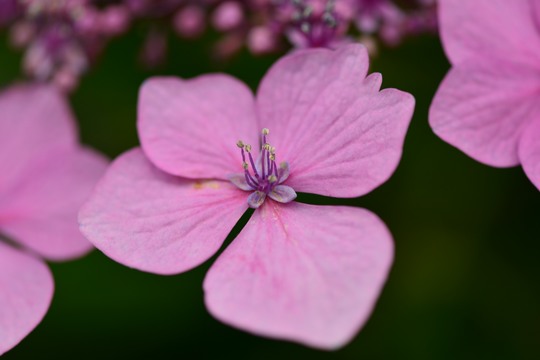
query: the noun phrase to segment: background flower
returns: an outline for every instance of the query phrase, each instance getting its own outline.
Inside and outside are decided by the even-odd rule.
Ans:
[[[436,29],[434,1],[408,0],[403,8],[393,0],[54,0],[4,0],[0,6],[0,26],[10,27],[12,45],[25,50],[23,65],[25,73],[34,80],[52,82],[67,93],[77,87],[80,77],[89,70],[110,41],[122,35],[131,27],[145,33],[138,58],[149,68],[162,66],[167,60],[171,36],[187,39],[200,39],[202,35],[217,35],[209,55],[220,61],[230,58],[246,48],[254,54],[284,53],[291,48],[325,47],[332,48],[344,43],[358,41],[358,33],[366,36],[362,39],[375,51],[377,37],[388,45],[396,45],[406,37],[423,33],[434,33]],[[349,31],[356,24],[358,29]],[[133,61],[126,58],[126,63]]]
[[[531,181],[540,189],[540,134],[540,6],[540,2],[535,0],[499,1],[480,0],[464,5],[461,1],[440,0],[441,35],[448,56],[453,66],[441,85],[433,101],[430,113],[430,122],[433,129],[442,139],[457,147],[475,159],[491,166],[504,167],[522,164]],[[498,26],[501,22],[511,18],[513,26]]]
[[[43,260],[62,261],[82,256],[92,248],[78,231],[76,217],[78,209],[90,193],[98,178],[103,174],[107,163],[101,155],[79,145],[73,119],[65,101],[54,88],[17,85],[0,93],[0,166],[2,170],[2,179],[0,183],[0,289],[0,355],[16,345],[41,321],[47,310],[53,294],[53,279]]]

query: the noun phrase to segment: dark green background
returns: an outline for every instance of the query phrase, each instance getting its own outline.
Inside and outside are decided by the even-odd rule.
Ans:
[[[276,358],[343,359],[540,359],[540,267],[538,259],[540,250],[540,194],[519,169],[494,169],[476,162],[434,136],[427,123],[428,108],[432,97],[448,66],[437,37],[411,39],[397,49],[384,49],[372,63],[372,70],[383,72],[383,87],[396,87],[414,94],[418,104],[407,138],[402,162],[392,179],[369,195],[358,199],[342,200],[301,196],[300,201],[361,206],[373,210],[385,221],[395,236],[396,259],[386,287],[370,320],[352,343],[337,352],[317,351],[295,344],[261,338],[233,329],[215,320],[205,311],[201,283],[211,262],[185,274],[169,277],[147,274],[116,264],[97,251],[78,261],[51,265],[56,280],[56,293],[50,310],[41,325],[17,347],[6,355],[5,359],[51,358],[57,359],[140,358],[205,358],[272,359]],[[244,52],[229,62],[215,62],[208,55],[208,40],[188,43],[173,39],[168,65],[159,71],[147,72],[135,60],[142,41],[141,33],[135,32],[112,43],[105,55],[84,79],[71,100],[81,128],[82,140],[113,157],[138,144],[135,127],[137,95],[139,84],[151,74],[172,74],[189,77],[209,72],[224,71],[239,77],[254,88],[276,57],[255,58]],[[0,85],[5,86],[19,76],[19,54],[8,49],[3,35],[0,50]]]

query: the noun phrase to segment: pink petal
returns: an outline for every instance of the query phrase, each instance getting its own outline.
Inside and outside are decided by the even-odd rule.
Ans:
[[[254,214],[240,234],[218,259],[208,273],[204,283],[206,305],[211,313],[221,321],[254,333],[271,337],[291,340],[319,348],[332,349],[339,348],[352,339],[370,315],[384,283],[393,257],[393,244],[388,230],[378,217],[366,210],[352,207],[314,206],[294,202],[286,205],[267,201]]]
[[[527,175],[536,187],[540,190],[540,112],[537,117],[525,130],[520,141],[519,152],[519,156],[524,169]]]
[[[193,181],[171,176],[154,167],[145,156],[141,149],[134,149],[122,155],[113,163],[89,200],[82,209],[79,215],[81,231],[97,248],[116,261],[128,266],[141,270],[161,274],[173,274],[182,272],[197,266],[205,261],[217,251],[233,227],[247,208],[247,194],[227,181]]]
[[[538,80],[540,72],[526,67],[506,64],[489,66],[475,63],[460,64],[452,69],[442,83],[433,101],[430,111],[430,124],[436,134],[447,142],[458,148],[476,160],[492,166],[506,167],[518,165],[517,145],[525,124],[540,115],[540,84]]]
[[[54,287],[52,275],[46,265],[41,261],[20,251],[10,247],[0,242],[0,356],[15,346],[31,332],[41,321],[48,309],[52,298]]]
[[[46,158],[57,151],[75,146],[77,138],[72,115],[66,102],[58,92],[52,87],[42,86],[16,85],[0,93],[0,171],[1,175],[0,188],[0,194],[7,194],[13,185],[14,187],[28,168],[28,163],[36,158]]]
[[[378,92],[380,84],[380,74],[366,78],[368,66],[368,54],[362,45],[350,45],[335,51],[320,49],[300,51],[277,62],[266,75],[259,90],[257,98],[262,127],[270,128],[269,142],[276,147],[278,162],[289,161],[291,174],[286,183],[298,192],[307,192],[339,197],[354,197],[370,192],[389,178],[400,160],[404,139],[414,109],[414,100],[411,95],[394,89],[388,89]]]
[[[230,173],[243,173],[241,154],[236,144],[239,139],[250,143],[256,148],[258,144],[258,130],[252,93],[243,83],[227,75],[216,74],[202,76],[187,81],[175,78],[154,78],[149,80],[141,87],[139,102],[139,136],[144,150],[149,159],[159,168],[171,174],[189,178],[215,178],[225,180]]]
[[[71,150],[54,154],[50,159],[42,159],[38,161],[32,161],[27,164],[28,169],[21,178],[16,187],[12,188],[9,194],[5,194],[0,201],[0,231],[8,235],[13,239],[51,260],[65,260],[83,255],[92,248],[91,244],[81,235],[78,227],[77,216],[79,209],[87,199],[98,180],[104,173],[108,163],[102,156],[93,151],[86,149]]]
[[[536,0],[531,0],[531,4],[533,8],[534,18],[535,24],[538,29],[540,29],[540,1]]]
[[[538,0],[476,0],[472,1],[454,0],[438,0],[441,37],[447,54],[454,65],[473,59],[484,62],[494,61],[512,61],[537,66],[540,62],[540,28],[534,14],[534,4]]]

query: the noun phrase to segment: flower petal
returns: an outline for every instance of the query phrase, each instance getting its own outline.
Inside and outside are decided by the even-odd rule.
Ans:
[[[266,197],[266,193],[259,191],[253,191],[248,197],[247,202],[250,208],[256,209],[260,207],[264,202]]]
[[[290,168],[288,162],[281,162],[278,166],[278,180],[280,184],[287,180],[290,175]]]
[[[41,322],[49,307],[53,295],[54,285],[52,276],[45,263],[21,251],[15,249],[5,244],[0,241],[0,290],[0,336],[0,356],[15,346],[23,339]]]
[[[194,179],[201,178],[213,178],[226,180],[227,174],[243,172],[241,154],[236,144],[239,139],[258,148],[258,134],[253,95],[243,83],[227,75],[215,74],[202,76],[187,81],[175,78],[153,78],[145,82],[140,90],[138,130],[142,146],[149,159],[160,169],[171,174]]]
[[[283,203],[288,203],[296,199],[297,195],[293,188],[289,186],[283,185],[278,185],[268,194],[270,198],[278,202]]]
[[[16,85],[0,93],[0,169],[2,181],[0,181],[0,194],[10,193],[12,187],[17,185],[24,173],[28,168],[28,163],[37,158],[47,158],[53,153],[62,149],[71,148],[76,144],[77,136],[71,112],[65,100],[53,87],[33,85]]]
[[[493,166],[505,167],[518,165],[518,141],[525,125],[540,114],[540,84],[538,80],[540,72],[525,67],[508,65],[500,66],[488,66],[484,64],[465,63],[451,69],[438,90],[430,109],[430,124],[434,132],[445,141],[458,148],[478,161]]]
[[[477,0],[473,1],[453,0],[438,0],[441,37],[446,53],[452,63],[456,65],[466,61],[475,59],[484,63],[491,61],[509,61],[532,65],[537,67],[540,62],[540,31],[538,25],[538,21],[535,17],[534,4],[538,0]]]
[[[268,202],[255,212],[244,229],[210,269],[204,283],[206,305],[210,312],[221,321],[257,334],[296,341],[319,348],[334,349],[343,346],[353,337],[366,321],[372,311],[386,278],[393,256],[393,244],[388,230],[378,217],[366,210],[352,207],[316,206],[293,202],[286,205]]]
[[[14,188],[0,200],[0,231],[8,235],[14,240],[35,251],[50,260],[65,260],[81,256],[89,251],[93,247],[80,233],[77,220],[77,213],[90,194],[99,179],[105,172],[108,162],[100,155],[89,149],[72,149],[52,155],[50,159],[29,162],[24,176]]]
[[[368,54],[362,45],[349,45],[335,51],[320,49],[299,51],[278,61],[266,75],[259,90],[257,98],[262,127],[270,128],[270,142],[277,150],[278,161],[289,161],[291,176],[286,183],[298,192],[308,192],[337,197],[355,197],[369,192],[389,178],[399,162],[405,136],[414,109],[414,100],[411,95],[394,89],[388,89],[378,92],[379,76],[367,78]]]
[[[228,180],[238,188],[244,191],[253,191],[253,188],[248,184],[246,180],[246,176],[243,172],[239,174],[232,174],[228,176]]]
[[[113,163],[89,200],[83,207],[79,215],[79,220],[82,232],[97,248],[116,261],[139,270],[162,274],[176,274],[190,269],[204,262],[218,250],[225,238],[247,208],[246,193],[238,189],[228,182],[218,181],[192,181],[168,175],[153,166],[140,149],[134,149],[120,156]]]
[[[520,141],[519,152],[519,156],[524,169],[527,175],[536,187],[540,190],[540,112],[537,118],[526,128]]]

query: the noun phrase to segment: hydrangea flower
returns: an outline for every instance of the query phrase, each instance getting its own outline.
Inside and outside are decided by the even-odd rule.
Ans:
[[[53,278],[44,260],[63,261],[81,256],[91,250],[91,245],[78,231],[77,212],[99,178],[104,172],[107,164],[103,157],[92,151],[79,145],[71,113],[63,99],[56,91],[48,87],[18,85],[0,93],[0,167],[2,171],[0,184],[0,355],[12,348],[37,326],[47,311],[53,295]]]
[[[205,75],[189,80],[168,77],[150,79],[140,89],[138,129],[142,147],[126,152],[114,162],[79,215],[82,233],[104,253],[118,262],[143,271],[166,275],[184,272],[206,261],[216,253],[233,227],[249,207],[256,208],[246,226],[214,263],[204,281],[205,301],[210,312],[223,322],[260,335],[291,340],[319,348],[334,349],[348,342],[368,318],[384,283],[393,258],[393,245],[390,233],[382,221],[368,210],[343,206],[316,206],[293,201],[297,191],[335,197],[356,197],[370,192],[389,178],[400,161],[404,139],[414,109],[414,98],[409,94],[393,89],[380,90],[382,77],[376,73],[368,76],[368,54],[362,45],[350,45],[335,51],[324,49],[301,50],[278,61],[265,76],[255,98],[247,87],[238,80],[223,74]]]
[[[78,85],[79,79],[96,61],[111,39],[124,34],[131,28],[136,27],[146,33],[139,57],[143,64],[149,67],[159,66],[167,60],[170,29],[183,38],[194,39],[202,35],[207,29],[212,28],[219,34],[213,46],[213,55],[219,60],[236,55],[244,46],[255,54],[287,51],[290,47],[299,48],[320,47],[335,48],[354,41],[358,38],[376,52],[378,40],[387,45],[397,45],[407,36],[436,32],[435,0],[192,0],[1,0],[0,5],[0,27],[10,26],[11,42],[18,47],[25,49],[23,65],[26,75],[35,80],[51,82],[65,91],[71,91]]]
[[[442,42],[452,67],[440,87],[433,101],[430,111],[430,123],[435,133],[445,141],[458,148],[476,160],[488,165],[498,167],[509,167],[521,164],[531,180],[540,190],[540,0],[481,0],[464,2],[457,0],[439,0]]]

